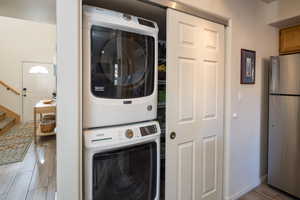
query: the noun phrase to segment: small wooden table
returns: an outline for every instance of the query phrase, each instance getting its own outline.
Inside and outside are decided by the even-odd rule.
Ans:
[[[39,124],[37,122],[37,116],[35,115],[39,114],[41,119],[42,115],[42,114],[51,113],[56,113],[56,101],[54,101],[50,104],[45,104],[41,101],[40,101],[35,105],[34,110],[34,139],[36,144],[37,135],[38,136],[45,136],[54,135],[56,134],[55,131],[50,133],[43,133],[41,132],[39,127],[38,126]]]

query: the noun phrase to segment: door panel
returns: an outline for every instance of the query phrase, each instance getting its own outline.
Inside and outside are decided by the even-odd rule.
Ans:
[[[180,21],[179,23],[179,27],[180,35],[179,34],[180,40],[180,44],[189,48],[194,48],[195,46],[195,26],[192,24],[190,24],[183,22]]]
[[[204,43],[205,48],[210,48],[212,50],[217,50],[218,46],[218,37],[219,35],[217,31],[211,29],[205,28],[204,31],[204,38],[206,38],[206,40],[204,40],[205,44]]]
[[[285,119],[286,118],[282,118],[283,120],[281,120],[282,113],[282,105],[280,101],[281,100],[280,96],[271,95],[269,98],[269,152],[268,157],[269,161],[268,166],[268,183],[279,188],[283,188],[284,184],[284,182],[283,178],[280,174],[282,170],[282,166],[284,162],[284,144],[285,139],[284,134],[281,134],[284,132],[282,124]]]
[[[178,62],[179,80],[178,88],[179,108],[179,121],[182,122],[190,122],[194,120],[194,115],[195,107],[194,108],[195,91],[190,88],[194,88],[194,79],[193,75],[195,72],[195,64],[194,60],[192,60],[180,58]]]
[[[200,124],[202,147],[202,154],[203,156],[201,162],[203,167],[201,177],[203,178],[202,185],[202,200],[222,199],[223,155],[223,119],[224,97],[224,26],[205,21],[203,25],[204,34],[203,39],[204,44],[201,52],[203,52],[201,56],[200,54],[201,64],[202,62],[200,88],[201,88],[200,113],[202,113],[201,126]]]
[[[300,25],[286,28],[280,30],[280,54],[297,53],[299,53],[300,51]]]
[[[216,161],[217,155],[217,140],[216,136],[211,136],[213,137],[204,138],[203,141],[203,152],[202,175],[203,173],[202,182],[203,186],[202,193],[203,197],[205,197],[216,191],[217,187],[217,163],[217,159]]]
[[[217,116],[217,67],[217,63],[213,61],[206,61],[205,59],[203,66],[203,109],[204,113],[203,118],[208,120],[212,118],[216,118]]]
[[[166,143],[166,200],[192,200],[207,199],[214,200],[221,199],[222,191],[223,133],[223,108],[224,86],[224,26],[212,23],[202,19],[170,9],[167,9],[167,75],[166,124],[167,128]],[[177,133],[175,139],[171,139],[170,134],[173,132]]]
[[[295,196],[300,196],[299,186],[300,182],[299,166],[300,162],[299,151],[300,153],[300,125],[299,127],[300,117],[299,113],[300,107],[300,96],[284,96],[270,95],[269,132],[269,161],[268,180],[269,184],[289,193]]]
[[[192,142],[186,142],[188,143],[181,144],[177,147],[179,148],[178,153],[178,169],[178,197],[181,199],[188,199],[186,200],[192,199],[193,190],[192,186],[194,181],[193,173],[194,169],[194,161],[193,157],[194,153],[194,143]]]
[[[298,75],[300,74],[300,54],[294,54],[292,55],[288,55],[276,57],[272,57],[271,60],[272,60],[272,64],[270,74],[270,93],[279,94],[300,94],[300,80]]]

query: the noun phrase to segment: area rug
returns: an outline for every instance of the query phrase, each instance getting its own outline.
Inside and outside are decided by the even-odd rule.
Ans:
[[[33,136],[34,130],[31,124],[22,124],[22,125],[18,125],[14,127],[9,131],[0,136],[0,165],[10,164],[12,163],[24,161],[23,160],[33,140]]]

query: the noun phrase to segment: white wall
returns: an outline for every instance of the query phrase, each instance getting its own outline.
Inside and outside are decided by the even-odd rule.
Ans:
[[[267,17],[266,19],[269,24],[275,24],[279,22],[289,20],[287,19],[299,18],[300,16],[300,1],[298,0],[278,0],[269,4],[266,11],[267,15]],[[299,24],[300,21],[298,20],[297,20]]]
[[[224,193],[225,199],[234,199],[261,183],[261,178],[265,176],[267,172],[267,92],[266,67],[265,60],[268,60],[270,55],[277,55],[278,44],[278,30],[265,24],[265,15],[264,15],[267,4],[259,0],[180,0],[183,2],[219,15],[226,17],[230,20],[230,26],[228,30],[227,58],[226,79],[226,129],[225,138],[226,142],[225,153],[225,170]],[[255,50],[257,58],[256,69],[256,85],[240,85],[240,54],[241,48]],[[237,114],[237,118],[232,117],[235,112]]]
[[[62,1],[57,1],[57,67],[57,97],[57,129],[58,133],[57,138],[57,194],[58,200],[80,200],[82,195],[82,146],[81,105],[81,54],[81,0],[64,0]]]
[[[56,29],[55,25],[45,24],[5,17],[0,17],[0,80],[2,80],[9,85],[15,88],[20,92],[22,88],[22,61],[34,61],[51,63],[55,54],[56,38]],[[9,92],[2,88],[0,88],[0,103],[19,114],[21,114],[21,96],[17,96]]]
[[[44,23],[46,23],[55,24],[56,20],[56,16],[55,11],[56,1],[54,0],[1,0],[0,12],[0,16],[4,16],[9,17],[22,19]]]

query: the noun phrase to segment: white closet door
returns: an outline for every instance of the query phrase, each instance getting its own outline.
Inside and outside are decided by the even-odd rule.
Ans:
[[[166,123],[167,127],[166,142],[166,200],[222,200],[223,140],[224,76],[224,26],[217,24],[186,14],[168,8],[167,13],[167,94]]]

